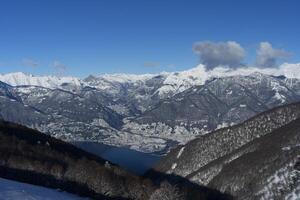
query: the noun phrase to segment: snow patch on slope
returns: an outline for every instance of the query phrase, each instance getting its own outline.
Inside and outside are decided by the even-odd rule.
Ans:
[[[0,200],[81,200],[86,199],[88,198],[83,198],[64,192],[59,191],[57,190],[28,184],[0,178]]]
[[[284,197],[285,200],[290,200],[299,199],[300,195],[300,172],[296,170],[293,168],[294,164],[294,162],[292,162],[280,169],[274,174],[268,178],[266,186],[260,191],[255,195],[257,195],[263,199],[278,199],[278,194],[282,195],[281,198]],[[275,191],[270,189],[273,188],[275,189]]]
[[[180,157],[182,154],[185,148],[186,147],[182,147],[179,152],[177,156],[177,159],[180,158]]]

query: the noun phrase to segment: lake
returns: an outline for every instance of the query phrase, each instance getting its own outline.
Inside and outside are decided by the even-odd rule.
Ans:
[[[130,171],[138,175],[142,175],[143,174],[149,169],[157,163],[162,157],[161,155],[146,153],[141,152],[124,147],[118,147],[106,145],[100,143],[94,142],[74,142],[73,144],[82,149],[86,151],[94,154],[101,157]]]

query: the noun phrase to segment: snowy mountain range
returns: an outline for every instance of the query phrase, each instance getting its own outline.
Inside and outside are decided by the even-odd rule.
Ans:
[[[53,89],[61,87],[64,84],[68,84],[79,87],[88,86],[93,86],[100,90],[111,89],[112,85],[117,83],[122,84],[138,84],[142,82],[146,82],[151,79],[160,77],[163,81],[162,87],[157,90],[161,95],[170,92],[177,93],[196,85],[203,85],[208,79],[214,78],[240,75],[244,76],[259,72],[263,74],[275,76],[284,76],[287,78],[296,79],[300,79],[300,63],[294,64],[285,63],[277,68],[265,68],[247,67],[235,69],[229,69],[225,67],[218,67],[208,71],[206,70],[204,65],[201,64],[194,68],[185,71],[173,72],[164,72],[157,74],[143,74],[139,75],[133,74],[106,74],[98,76],[90,76],[84,79],[82,79],[75,77],[39,76],[35,76],[31,74],[27,74],[20,72],[4,74],[0,74],[0,81],[4,82],[13,86],[22,86],[26,85],[46,87]]]
[[[47,76],[35,76],[30,74],[26,74],[21,72],[15,72],[17,73],[12,73],[1,75],[0,76],[0,80],[13,86],[28,85],[45,87],[50,88],[56,88],[60,87],[63,83],[68,83],[76,86],[80,86],[81,84],[81,80],[77,78],[73,77],[67,77]]]
[[[67,141],[93,141],[116,146],[128,147],[145,152],[164,153],[177,144],[183,144],[199,136],[222,127],[240,123],[256,114],[277,106],[300,100],[300,64],[289,64],[285,63],[277,68],[267,68],[261,69],[248,67],[246,68],[230,69],[223,67],[219,67],[207,72],[203,64],[189,70],[178,72],[164,72],[157,74],[145,74],[141,75],[125,74],[109,74],[98,76],[92,76],[82,79],[73,77],[37,76],[21,73],[15,73],[0,75],[0,117],[6,120],[19,123],[36,129]]]

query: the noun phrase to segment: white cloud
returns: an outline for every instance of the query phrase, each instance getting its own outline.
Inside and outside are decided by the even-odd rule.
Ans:
[[[67,67],[66,65],[57,60],[54,60],[53,63],[50,64],[50,66],[54,67],[54,68],[56,75],[62,76],[62,74],[63,76],[65,72],[67,68]]]
[[[36,67],[40,64],[36,61],[31,59],[25,58],[22,60],[22,64],[25,66],[32,67]]]
[[[201,63],[205,65],[207,70],[210,70],[218,66],[227,66],[231,68],[236,68],[242,65],[242,62],[245,56],[245,51],[241,46],[240,44],[234,41],[223,42],[219,42],[203,41],[204,42],[199,42],[195,43],[193,47],[193,51],[200,56]]]
[[[161,65],[157,62],[150,61],[152,62],[146,62],[142,65],[145,67],[153,68],[158,67]]]
[[[256,66],[263,68],[270,67],[276,67],[278,59],[287,58],[289,55],[289,53],[285,51],[280,49],[276,49],[272,47],[272,45],[268,42],[261,42],[259,47],[257,51]]]
[[[285,63],[275,68],[274,67],[262,68],[257,67],[253,66],[246,66],[235,69],[220,67],[215,68],[207,73],[214,77],[232,76],[241,75],[249,75],[254,73],[257,72],[264,74],[276,76],[280,76],[282,75],[288,78],[296,78],[300,79],[300,63],[294,63],[296,64],[289,63]]]

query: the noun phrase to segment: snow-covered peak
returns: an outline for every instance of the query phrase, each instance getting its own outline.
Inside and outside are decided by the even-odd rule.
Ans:
[[[178,93],[196,85],[202,85],[209,79],[218,77],[239,76],[248,76],[250,75],[257,76],[262,74],[276,76],[284,76],[288,78],[293,78],[300,79],[300,63],[294,64],[285,63],[276,68],[268,68],[244,67],[236,69],[232,69],[220,66],[206,72],[205,66],[201,64],[191,69],[183,71],[173,72],[164,72],[156,74],[143,74],[139,75],[135,74],[106,74],[98,76],[90,76],[84,80],[74,77],[39,76],[34,76],[30,74],[26,74],[21,72],[0,75],[0,81],[4,82],[13,86],[26,85],[41,86],[49,88],[56,88],[61,87],[62,84],[67,83],[74,86],[88,85],[102,90],[118,92],[121,87],[119,88],[120,85],[129,83],[134,85],[141,86],[147,81],[155,77],[160,76],[164,83],[157,89],[157,93],[161,96],[166,96]]]
[[[47,76],[35,76],[30,74],[26,74],[22,72],[17,72],[15,73],[11,73],[2,75],[1,73],[0,76],[0,81],[4,82],[10,85],[15,86],[25,85],[40,86],[50,88],[57,88],[61,86],[62,84],[67,83],[78,86],[81,85],[82,81],[78,78],[74,77],[67,77]]]
[[[83,81],[88,85],[97,88],[101,90],[105,90],[111,93],[114,93],[119,92],[120,86],[124,84],[141,85],[158,74],[140,74],[142,75],[134,74],[103,74],[105,75],[95,76],[91,75],[84,79]]]
[[[145,81],[150,79],[157,75],[158,74],[143,74],[137,75],[139,74],[106,74],[98,77],[101,78],[108,80],[106,81],[117,82],[121,83],[130,82]]]
[[[208,77],[207,78],[208,75],[205,69],[204,65],[198,65],[197,67],[187,70],[179,72],[168,73],[170,74],[165,73],[166,77],[166,78],[163,83],[164,85],[160,88],[158,90],[158,94],[161,95],[166,95],[170,93],[178,93],[183,91],[189,88],[194,85],[200,85],[204,84]]]
[[[170,93],[176,93],[181,92],[193,86],[198,85],[202,85],[208,80],[213,78],[217,78],[235,76],[248,76],[252,75],[256,76],[261,75],[284,76],[288,78],[293,78],[300,79],[300,63],[294,64],[285,63],[277,68],[266,68],[248,67],[244,67],[235,69],[231,69],[226,67],[217,67],[210,71],[206,71],[205,66],[201,64],[194,68],[185,71],[177,72],[166,74],[166,78],[162,87],[158,89],[159,95],[166,95]]]

